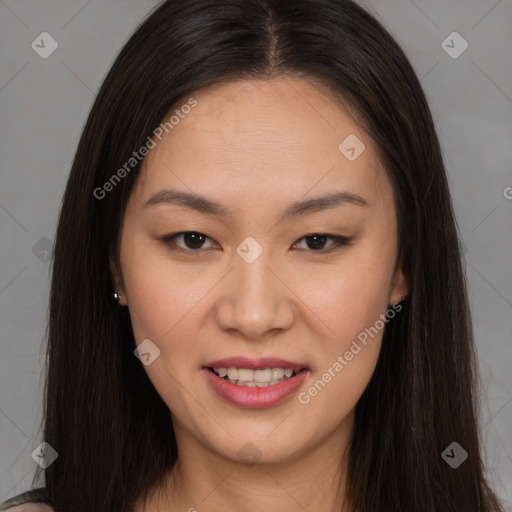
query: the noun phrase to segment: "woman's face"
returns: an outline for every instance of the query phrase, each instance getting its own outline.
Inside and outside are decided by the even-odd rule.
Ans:
[[[179,448],[235,461],[289,462],[323,446],[328,456],[336,456],[352,430],[354,408],[376,368],[383,330],[389,304],[398,301],[407,288],[400,266],[394,273],[397,254],[397,225],[392,189],[380,164],[372,140],[352,122],[338,103],[304,79],[287,77],[263,82],[239,81],[208,87],[192,95],[198,103],[192,108],[179,109],[179,120],[148,154],[124,216],[120,249],[121,273],[112,265],[118,292],[126,297],[137,345],[146,340],[140,351],[150,380],[171,411]]]

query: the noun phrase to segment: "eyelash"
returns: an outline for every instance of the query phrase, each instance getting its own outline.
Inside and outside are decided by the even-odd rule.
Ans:
[[[300,238],[292,245],[296,244],[304,239],[311,238],[315,236],[324,237],[333,241],[335,243],[328,249],[324,249],[316,250],[306,249],[309,253],[327,254],[331,253],[340,248],[350,245],[352,239],[347,237],[322,233],[311,233]],[[161,239],[164,244],[168,246],[171,246],[170,249],[188,253],[200,253],[200,252],[209,249],[198,248],[200,249],[192,249],[176,246],[174,240],[178,237],[188,234],[194,234],[203,236],[207,239],[213,240],[211,238],[197,231],[184,231],[168,235]]]

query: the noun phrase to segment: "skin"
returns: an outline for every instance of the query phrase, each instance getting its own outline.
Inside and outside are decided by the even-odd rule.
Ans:
[[[145,510],[252,511],[287,510],[329,511],[342,508],[345,489],[346,452],[353,427],[354,408],[375,370],[382,338],[381,329],[307,405],[301,404],[296,394],[307,390],[350,348],[351,342],[407,293],[407,283],[397,259],[397,223],[393,192],[372,142],[330,93],[302,77],[281,77],[266,81],[240,80],[204,88],[193,95],[199,104],[148,154],[126,210],[120,241],[120,266],[110,261],[116,289],[129,309],[136,343],[148,338],[160,349],[160,356],[144,369],[172,414],[180,456],[174,470],[152,495]],[[212,390],[201,368],[207,361],[233,356],[262,357],[271,356],[305,363],[311,371],[297,393],[275,406],[262,409],[244,409],[227,403]],[[232,217],[210,216],[173,203],[142,207],[151,196],[165,188],[200,194],[233,210]],[[363,197],[368,206],[347,204],[279,221],[280,215],[291,203],[335,191],[346,191]],[[365,143],[367,149],[351,163],[337,147],[351,133]],[[235,249],[249,235],[261,245],[263,253],[249,265]],[[329,238],[318,247],[303,237],[314,233],[352,237],[351,244],[333,249],[336,243]],[[258,448],[261,457],[255,465],[244,465],[236,454],[248,441]],[[166,245],[161,239],[167,235],[191,230],[207,236],[202,244],[181,236]],[[135,510],[143,511],[141,501]]]

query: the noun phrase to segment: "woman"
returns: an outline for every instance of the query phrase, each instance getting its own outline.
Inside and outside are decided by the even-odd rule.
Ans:
[[[477,428],[476,362],[459,243],[440,147],[423,91],[406,57],[388,32],[358,4],[341,0],[198,0],[183,2],[172,0],[160,5],[127,42],[102,85],[81,138],[64,197],[56,236],[51,293],[44,441],[59,455],[45,470],[46,488],[38,490],[40,501],[57,512],[283,510],[496,512],[504,510],[485,479]]]

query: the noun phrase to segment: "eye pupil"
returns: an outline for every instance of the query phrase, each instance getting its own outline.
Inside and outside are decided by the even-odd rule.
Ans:
[[[185,244],[190,248],[200,248],[200,247],[204,241],[204,235],[203,235],[199,233],[192,232],[190,232],[183,235],[184,237]],[[191,240],[191,244],[192,246],[187,242]]]
[[[308,243],[308,247],[314,249],[321,249],[325,244],[327,236],[323,235],[313,235],[308,237],[307,236]],[[313,246],[309,245],[309,240],[314,240]],[[320,243],[318,244],[319,239]]]

